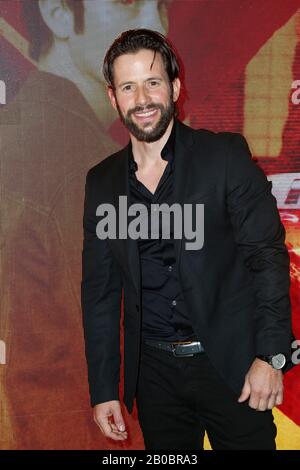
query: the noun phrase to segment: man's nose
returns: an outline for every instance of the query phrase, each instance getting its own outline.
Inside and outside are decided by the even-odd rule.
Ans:
[[[141,86],[139,88],[138,86],[136,97],[136,105],[144,106],[146,105],[150,102],[149,95],[146,88],[147,87]]]

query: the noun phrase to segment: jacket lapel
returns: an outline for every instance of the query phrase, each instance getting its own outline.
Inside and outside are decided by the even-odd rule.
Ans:
[[[194,143],[193,134],[193,130],[179,121],[175,120],[176,129],[175,142],[175,161],[173,194],[175,203],[183,204],[185,200],[186,192],[189,186],[189,172],[188,155]],[[127,197],[127,202],[129,207],[130,201],[128,166],[130,145],[128,144],[120,153],[112,175],[112,199],[117,210],[118,218],[119,196],[123,195]],[[110,240],[112,248],[115,252],[120,253],[125,256],[128,267],[137,292],[140,295],[141,281],[140,264],[139,260],[138,241],[128,237],[125,239],[120,239]],[[182,243],[182,239],[174,239],[174,247],[177,266],[179,266]]]
[[[190,171],[189,158],[192,152],[192,148],[194,144],[193,129],[176,120],[175,123],[177,126],[176,131],[174,152],[175,154],[175,164],[173,189],[174,201],[175,203],[179,203],[183,208],[189,186]],[[179,269],[181,252],[182,252],[182,238],[178,239],[174,239],[174,248],[177,267],[177,271]]]

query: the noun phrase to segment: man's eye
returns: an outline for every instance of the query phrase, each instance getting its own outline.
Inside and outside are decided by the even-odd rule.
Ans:
[[[131,85],[127,85],[123,87],[123,91],[130,91],[131,89]]]
[[[157,81],[151,81],[150,84],[151,87],[155,87],[158,83]]]

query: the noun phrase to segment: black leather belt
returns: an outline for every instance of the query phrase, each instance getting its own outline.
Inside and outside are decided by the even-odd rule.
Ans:
[[[175,342],[173,343],[169,342],[165,342],[153,340],[145,339],[144,343],[148,345],[153,346],[159,349],[165,350],[173,353],[174,356],[192,356],[197,353],[203,353],[204,349],[200,341]]]

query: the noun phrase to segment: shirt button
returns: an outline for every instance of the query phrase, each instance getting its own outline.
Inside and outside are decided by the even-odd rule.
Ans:
[[[171,265],[169,266],[168,267],[168,271],[170,271],[171,272],[173,268]]]
[[[172,306],[176,306],[177,304],[176,300],[173,300],[172,302]]]

